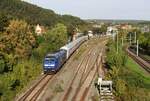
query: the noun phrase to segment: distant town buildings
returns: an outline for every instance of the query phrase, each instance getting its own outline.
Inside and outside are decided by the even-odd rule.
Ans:
[[[96,28],[100,28],[106,23],[101,23],[97,24],[93,24],[93,27]]]
[[[142,27],[141,30],[142,33],[149,32],[150,32],[150,26],[145,25],[145,26]]]
[[[93,27],[96,28],[101,28],[102,25],[100,24],[94,24]]]
[[[116,28],[125,30],[129,30],[133,29],[132,25],[128,24],[119,24],[114,26],[116,27]]]
[[[111,36],[115,36],[118,29],[114,26],[111,26],[107,27],[107,30],[106,35]]]

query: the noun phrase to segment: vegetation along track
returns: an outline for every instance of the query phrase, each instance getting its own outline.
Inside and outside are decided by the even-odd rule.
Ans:
[[[17,101],[36,101],[37,97],[40,95],[40,91],[41,93],[42,91],[48,83],[53,77],[53,75],[44,75],[32,88],[27,91],[24,95],[20,97]]]
[[[141,58],[137,56],[131,51],[127,48],[126,51],[130,57],[134,60],[143,68],[149,73],[150,73],[150,64],[149,63],[145,61]]]

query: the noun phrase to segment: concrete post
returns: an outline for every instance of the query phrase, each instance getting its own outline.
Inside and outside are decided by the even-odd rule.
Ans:
[[[137,40],[137,57],[139,54],[139,40]]]
[[[122,47],[124,43],[123,37],[122,38]]]
[[[131,32],[130,34],[130,46],[131,44]]]
[[[118,53],[118,31],[117,33],[117,55]]]
[[[136,31],[135,33],[135,44],[136,42]]]

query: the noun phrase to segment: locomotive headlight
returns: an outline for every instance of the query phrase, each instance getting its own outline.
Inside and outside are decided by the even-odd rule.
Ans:
[[[48,66],[55,66],[55,64],[51,64]]]
[[[54,64],[44,64],[45,67],[54,67],[56,65]]]

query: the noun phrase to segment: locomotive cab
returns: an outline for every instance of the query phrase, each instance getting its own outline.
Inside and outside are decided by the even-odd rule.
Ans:
[[[58,51],[52,54],[48,54],[45,56],[43,68],[44,68],[44,73],[56,73],[61,67],[65,62],[66,60],[66,51],[62,50],[58,50]]]
[[[57,58],[54,56],[46,56],[44,62],[44,67],[43,65],[44,69],[44,73],[51,72],[55,72],[58,66],[57,65]]]

